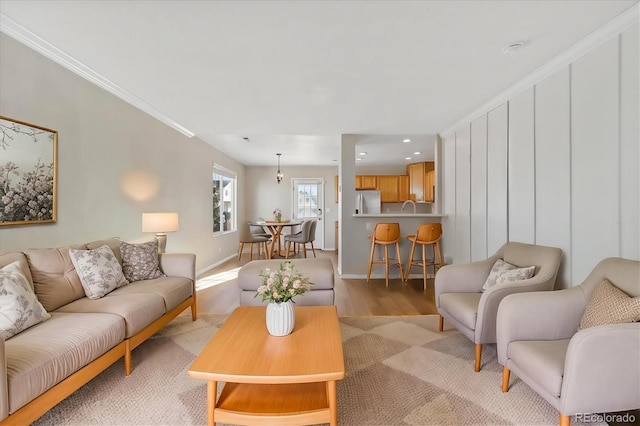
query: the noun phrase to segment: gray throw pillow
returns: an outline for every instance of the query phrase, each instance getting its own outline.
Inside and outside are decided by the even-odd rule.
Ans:
[[[19,262],[15,261],[0,269],[0,336],[6,339],[25,330],[30,327],[50,318],[50,314],[46,311],[35,295],[27,279],[21,271],[19,266]]]
[[[535,266],[532,266],[521,268],[504,261],[502,259],[498,259],[494,264],[487,279],[482,288],[482,292],[497,284],[509,283],[519,281],[530,278],[534,275],[535,270]]]
[[[136,281],[159,278],[165,276],[159,268],[158,245],[157,238],[152,241],[138,244],[122,242],[120,247],[122,255],[124,276],[131,282]]]
[[[115,289],[129,283],[122,273],[122,269],[112,250],[106,245],[93,250],[83,250],[69,249],[70,258],[75,267],[87,297],[93,300],[101,298]]]

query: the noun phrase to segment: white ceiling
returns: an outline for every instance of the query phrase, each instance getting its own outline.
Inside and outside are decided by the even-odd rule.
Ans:
[[[357,150],[376,150],[365,143],[394,142],[397,146],[383,149],[379,160],[368,154],[369,165],[403,161],[408,152],[433,150],[426,141],[457,122],[635,4],[639,0],[473,1],[192,1],[107,1],[59,0],[31,1],[0,0],[3,33],[8,27],[21,28],[35,46],[57,52],[115,88],[115,92],[180,125],[245,165],[274,165],[277,151],[282,153],[282,165],[337,165],[340,134],[366,135]],[[504,55],[501,49],[518,40],[526,45],[514,56]],[[411,135],[416,143],[401,144],[405,135]]]

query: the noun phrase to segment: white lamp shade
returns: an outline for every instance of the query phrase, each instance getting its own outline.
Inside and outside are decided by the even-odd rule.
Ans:
[[[152,212],[148,213],[142,213],[142,232],[171,232],[179,230],[179,217],[177,212]]]

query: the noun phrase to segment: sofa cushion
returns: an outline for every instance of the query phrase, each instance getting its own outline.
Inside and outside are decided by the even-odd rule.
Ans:
[[[192,296],[192,281],[186,278],[180,277],[163,277],[157,279],[137,281],[133,282],[128,285],[115,290],[109,295],[144,294],[151,294],[160,296],[163,298],[166,312],[172,310],[191,296]]]
[[[101,298],[94,300],[83,298],[70,303],[58,309],[56,312],[77,313],[109,313],[120,316],[125,322],[125,337],[128,338],[134,335],[159,318],[165,313],[165,306],[164,299],[160,296],[156,294],[145,293],[139,294],[119,294],[116,292],[112,292]]]
[[[591,296],[581,319],[578,330],[584,329],[601,325],[610,324],[628,323],[640,321],[640,297],[630,297],[624,292],[613,285],[606,277],[596,287]]]
[[[120,248],[122,255],[122,267],[125,278],[130,282],[158,278],[165,276],[159,268],[158,245],[158,239],[152,241],[138,244],[132,244],[122,241]]]
[[[25,253],[33,280],[35,293],[46,310],[50,312],[68,303],[85,296],[84,290],[74,266],[69,256],[69,248],[80,249],[87,249],[83,244],[69,247],[38,249],[28,249]]]
[[[520,268],[501,259],[497,259],[492,268],[482,288],[483,292],[484,291],[497,284],[508,283],[519,281],[530,278],[534,275],[535,270],[535,266]]]
[[[0,334],[4,339],[8,339],[18,333],[51,317],[37,299],[32,288],[27,279],[21,271],[18,261],[14,261],[0,270]]]
[[[123,275],[120,263],[117,261],[113,252],[107,245],[91,250],[83,250],[69,249],[71,259],[79,276],[86,295],[90,299],[94,300],[102,297],[117,288],[129,283]]]
[[[30,401],[123,341],[125,330],[124,321],[118,315],[105,314],[59,313],[53,312],[49,320],[28,329],[5,342],[8,381],[9,411],[14,412]]]

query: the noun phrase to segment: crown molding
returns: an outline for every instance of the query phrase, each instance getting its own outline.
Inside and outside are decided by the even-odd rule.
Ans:
[[[0,32],[1,32],[43,55],[87,80],[120,98],[126,102],[145,112],[165,124],[190,138],[194,136],[194,133],[168,117],[144,101],[80,62],[16,22],[7,16],[0,13]]]
[[[540,82],[562,68],[570,64],[593,49],[630,28],[640,22],[640,4],[636,4],[587,36],[524,78],[462,118],[444,131],[439,133],[442,137],[447,136],[455,131],[459,126],[469,123],[511,99],[516,95]]]

